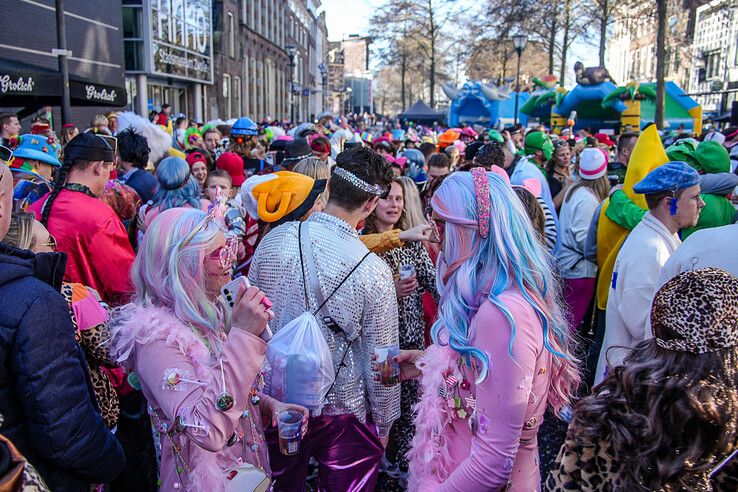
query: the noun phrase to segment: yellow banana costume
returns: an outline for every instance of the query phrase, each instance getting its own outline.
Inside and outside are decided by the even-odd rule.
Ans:
[[[644,195],[634,193],[633,186],[654,169],[669,161],[655,125],[651,125],[641,133],[632,152],[627,168],[622,190],[630,200],[644,210],[648,209]],[[609,198],[604,202],[600,212],[597,234],[597,255],[599,271],[597,286],[597,306],[601,311],[606,309],[610,284],[616,258],[623,243],[631,231],[619,225],[605,215],[610,202]]]

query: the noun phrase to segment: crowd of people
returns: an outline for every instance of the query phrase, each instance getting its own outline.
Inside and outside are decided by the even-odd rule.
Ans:
[[[367,115],[347,117],[323,113],[312,122],[194,121],[165,107],[146,118],[127,112],[95,116],[87,129],[64,125],[59,139],[47,119],[35,119],[25,134],[16,115],[0,115],[0,349],[0,478],[14,490],[82,490],[303,491],[308,486],[321,491],[642,490],[736,490],[738,478],[738,215],[732,198],[738,184],[738,128],[712,129],[701,135],[667,135],[652,126],[615,136],[582,129],[447,127],[408,124]],[[545,417],[569,425],[554,464],[545,466],[538,455]],[[300,429],[288,444],[282,432],[289,416]]]

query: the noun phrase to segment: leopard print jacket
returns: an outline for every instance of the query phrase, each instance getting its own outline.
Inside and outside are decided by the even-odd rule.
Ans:
[[[614,460],[609,442],[597,442],[593,444],[579,444],[569,433],[546,480],[545,490],[558,492],[571,491],[633,492],[648,491],[645,487],[637,491],[624,485],[620,473],[622,465]],[[738,490],[738,461],[731,461],[711,478],[706,472],[682,478],[679,482],[663,484],[659,492],[689,491],[694,492],[724,492]],[[715,459],[715,466],[722,460]]]
[[[120,411],[118,396],[108,375],[102,368],[103,364],[114,368],[114,363],[110,357],[107,346],[107,342],[110,336],[109,331],[109,319],[98,325],[80,331],[72,306],[74,288],[73,284],[64,283],[62,287],[62,293],[67,301],[74,329],[76,341],[83,351],[88,367],[89,376],[100,412],[107,427],[112,429],[117,423]],[[107,309],[106,304],[100,303]]]

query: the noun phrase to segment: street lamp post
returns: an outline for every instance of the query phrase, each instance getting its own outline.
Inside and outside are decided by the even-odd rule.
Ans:
[[[351,99],[352,93],[353,91],[351,87],[347,87],[345,90],[346,94],[346,98],[345,103],[346,107],[345,110],[345,114],[349,114],[349,110],[351,105]]]
[[[295,124],[295,115],[294,92],[294,73],[296,50],[296,46],[292,45],[287,45],[285,48],[287,52],[289,59],[289,95],[290,115],[290,119],[293,125]]]
[[[527,44],[528,40],[527,35],[521,34],[516,34],[512,39],[514,48],[517,54],[516,88],[515,100],[514,121],[516,127],[518,123],[519,92],[520,90],[520,73],[521,55]]]
[[[328,78],[328,74],[325,63],[320,63],[319,68],[322,79],[322,110],[324,111],[326,108],[327,88]]]

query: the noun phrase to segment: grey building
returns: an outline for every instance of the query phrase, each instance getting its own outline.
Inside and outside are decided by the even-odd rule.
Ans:
[[[153,109],[158,110],[164,102],[172,105],[172,114],[183,113],[199,119],[205,119],[204,108],[208,90],[214,82],[213,51],[213,3],[209,0],[123,0],[122,5],[126,79],[126,85],[133,108],[138,113],[144,115]]]
[[[22,118],[50,108],[55,129],[59,129],[62,84],[57,55],[51,52],[57,47],[56,14],[54,0],[39,0],[31,2],[5,2],[3,8],[5,22],[0,32],[0,112],[16,112]],[[65,16],[67,49],[72,52],[68,58],[72,115],[72,121],[84,129],[94,114],[122,108],[127,102],[124,77],[122,22],[119,1],[101,0],[95,3],[95,8],[90,8],[90,3],[84,0],[66,0],[65,5]]]

